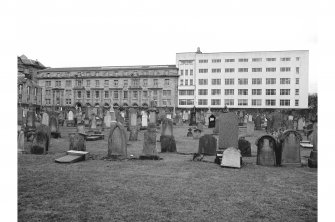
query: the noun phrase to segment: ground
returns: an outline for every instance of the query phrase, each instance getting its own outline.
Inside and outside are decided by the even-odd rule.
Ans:
[[[51,147],[48,155],[18,154],[18,221],[25,221],[317,221],[317,169],[308,168],[306,163],[311,149],[301,149],[303,167],[266,167],[256,165],[256,150],[255,139],[265,131],[255,131],[254,135],[246,138],[252,145],[252,157],[243,157],[244,166],[240,169],[222,168],[214,162],[214,157],[206,157],[204,162],[191,161],[193,156],[188,154],[197,152],[198,146],[198,140],[186,137],[188,126],[175,126],[173,130],[177,143],[177,149],[180,154],[164,153],[158,153],[164,159],[158,161],[148,160],[137,160],[111,161],[102,159],[107,155],[107,146],[108,130],[104,130],[105,139],[97,141],[87,141],[87,150],[91,155],[89,160],[72,164],[60,164],[53,162],[56,158],[64,156],[69,147],[69,140],[68,133],[76,131],[74,127],[61,127],[62,139],[51,139]],[[128,141],[128,155],[132,154],[136,156],[140,155],[143,147],[143,130],[139,134],[138,142]],[[213,129],[205,129],[205,133],[211,133]],[[157,141],[157,148],[160,152],[160,143]]]

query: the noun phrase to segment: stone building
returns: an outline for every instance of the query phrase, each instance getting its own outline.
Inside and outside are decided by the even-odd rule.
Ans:
[[[178,70],[175,65],[157,65],[155,66],[116,66],[92,67],[49,68],[39,71],[37,75],[38,83],[42,88],[42,105],[48,107],[56,107],[56,110],[61,108],[66,110],[76,107],[108,107],[113,106],[114,108],[123,107],[134,107],[145,108],[149,106],[152,101],[155,101],[157,107],[173,109],[177,104]]]

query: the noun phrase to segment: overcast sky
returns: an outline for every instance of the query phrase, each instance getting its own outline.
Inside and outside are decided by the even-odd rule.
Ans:
[[[316,92],[317,88],[316,57],[316,47],[318,43],[317,20],[315,12],[318,8],[317,1],[294,1],[290,0],[272,1],[266,0],[194,1],[182,1],[136,0],[132,1],[120,0],[79,0],[59,0],[55,1],[37,0],[24,1],[20,0],[16,7],[17,19],[17,35],[22,36],[21,41],[17,41],[16,48],[18,56],[23,54],[32,59],[37,59],[46,66],[53,67],[93,66],[136,65],[167,64],[175,64],[176,53],[194,51],[199,46],[202,52],[281,50],[310,50],[309,82],[310,80],[309,92]]]

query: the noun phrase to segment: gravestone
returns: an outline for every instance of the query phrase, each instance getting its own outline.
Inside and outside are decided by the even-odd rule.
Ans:
[[[40,125],[36,127],[36,135],[35,135],[31,149],[31,153],[34,154],[45,154],[48,152],[50,144],[50,140],[51,134],[49,126],[48,126],[41,124]]]
[[[251,157],[251,145],[249,141],[248,141],[243,137],[241,137],[238,141],[238,148],[241,152],[242,157]]]
[[[91,124],[90,128],[94,130],[95,129],[97,128],[97,124],[95,115],[92,115],[91,120]]]
[[[149,123],[152,123],[157,124],[157,114],[155,109],[150,109],[149,112]]]
[[[191,114],[189,126],[195,126],[196,124],[196,114],[195,107],[191,112]]]
[[[86,134],[85,131],[85,125],[83,124],[78,124],[77,127],[77,133]]]
[[[162,122],[162,130],[161,135],[164,136],[173,136],[173,124],[171,120],[166,118],[164,118]]]
[[[184,110],[183,115],[182,119],[183,117],[183,121],[188,121],[189,117],[189,116],[188,112]]]
[[[142,155],[140,155],[140,159],[151,159],[158,160],[159,158],[156,147],[156,134],[157,136],[156,128],[156,124],[152,123],[150,123],[148,127],[146,132],[144,134],[144,139],[143,146]]]
[[[301,165],[300,144],[302,140],[302,138],[300,134],[296,131],[292,130],[285,130],[280,139],[281,151],[282,149],[281,158],[281,165]]]
[[[219,126],[219,149],[225,149],[231,147],[238,147],[238,120],[237,116],[234,113],[230,112],[228,113],[224,113],[220,115]]]
[[[294,130],[298,130],[298,120],[295,119],[293,122],[293,128]]]
[[[219,134],[220,128],[221,124],[220,126],[221,116],[219,115],[215,120],[215,128],[213,130],[213,134]]]
[[[216,117],[212,114],[211,114],[208,119],[208,128],[214,128],[216,125]]]
[[[85,134],[79,133],[72,133],[70,134],[69,135],[69,140],[70,144],[69,146],[69,150],[84,151],[86,151],[86,147]]]
[[[199,154],[210,155],[216,155],[217,145],[217,140],[214,136],[207,134],[201,137],[200,137],[199,141],[198,152]]]
[[[248,121],[248,115],[245,115],[244,118],[244,123],[245,125]]]
[[[232,147],[230,147],[224,150],[222,155],[221,166],[224,167],[241,168],[242,158],[240,151],[236,148]],[[237,123],[238,125],[238,120]]]
[[[317,168],[317,144],[318,146],[317,136],[318,132],[317,127],[317,123],[316,121],[313,125],[313,130],[311,139],[312,141],[313,149],[310,154],[310,156],[308,160],[308,166],[311,168]]]
[[[28,129],[31,128],[36,128],[35,124],[36,120],[35,112],[30,110],[27,112],[27,125]]]
[[[272,126],[273,130],[278,131],[282,126],[283,120],[283,116],[280,112],[276,111],[273,115],[273,121]]]
[[[25,153],[25,145],[24,147],[25,141],[24,132],[23,130],[19,130],[18,135],[18,153]]]
[[[299,131],[302,131],[303,130],[305,126],[305,122],[304,117],[303,119],[302,117],[298,119],[298,125],[297,123],[298,126],[297,127]]]
[[[73,163],[86,160],[87,159],[88,159],[89,152],[84,151],[70,150],[66,152],[67,154],[66,156],[56,159],[55,160],[56,163]]]
[[[54,113],[55,114],[51,114],[49,120],[49,124],[51,135],[53,138],[57,138],[61,137],[61,135],[59,129],[59,125],[57,117],[55,116],[58,116]]]
[[[148,127],[148,116],[146,111],[145,110],[142,114],[142,127],[145,127],[143,128]]]
[[[129,109],[130,116],[129,123],[130,121],[129,126],[130,133],[129,140],[130,141],[136,141],[138,136],[137,119],[137,111],[135,109],[131,108],[132,109]]]
[[[248,136],[252,136],[254,134],[254,130],[255,126],[254,122],[250,121],[252,122],[247,122],[246,129],[247,130],[246,135]]]
[[[256,140],[257,152],[257,165],[270,166],[275,166],[277,162],[276,161],[276,154],[277,144],[276,140],[273,136],[269,135],[263,135]]]
[[[44,112],[42,116],[42,120],[41,123],[47,126],[49,125],[49,115],[48,114]]]
[[[108,157],[110,157],[114,159],[123,159],[127,158],[127,143],[126,132],[123,126],[118,122],[112,122],[111,125],[111,129],[109,134],[108,143]]]
[[[161,147],[161,152],[177,152],[175,138],[174,140],[174,136],[170,136],[164,135],[160,137]]]
[[[192,128],[189,128],[188,130],[187,137],[193,137]]]
[[[112,120],[111,115],[112,114],[108,111],[107,111],[105,116],[104,117],[104,123],[106,128],[110,128],[111,124],[111,118]]]
[[[69,126],[69,125],[74,126],[74,116],[73,111],[69,110],[71,111],[68,112],[66,125]]]
[[[123,117],[121,116],[120,112],[116,110],[115,113],[116,121],[122,124],[123,125],[125,121]]]
[[[194,129],[193,135],[193,139],[199,139],[201,136],[201,130],[197,129]]]
[[[251,122],[253,121],[253,116],[250,114],[248,117],[248,121]]]
[[[257,130],[261,130],[262,129],[261,126],[261,120],[262,122],[261,117],[260,115],[257,115],[255,119],[255,129]]]

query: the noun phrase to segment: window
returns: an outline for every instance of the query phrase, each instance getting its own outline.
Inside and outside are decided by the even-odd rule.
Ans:
[[[208,69],[199,69],[199,73],[208,73]]]
[[[295,89],[295,95],[299,95],[299,89]]]
[[[51,81],[46,81],[46,85],[47,87],[51,87]],[[66,81],[70,81],[71,84],[71,80],[68,80]],[[66,86],[72,86],[70,85],[72,84],[68,85]]]
[[[234,89],[225,89],[225,95],[234,95]]]
[[[252,89],[252,95],[262,95],[262,89]]]
[[[290,89],[280,89],[280,95],[290,95]]]
[[[248,95],[248,89],[238,89],[238,95]]]
[[[126,79],[123,80],[123,85],[126,86],[128,86],[128,80]]]
[[[212,85],[221,85],[221,79],[212,79]]]
[[[266,58],[266,61],[276,61],[276,58]]]
[[[170,85],[170,80],[169,79],[165,79],[164,81],[164,85]]]
[[[118,93],[119,95],[118,91],[114,91],[113,93],[114,95],[114,99],[118,99],[119,97]]]
[[[72,91],[70,90],[66,90],[66,94],[67,96],[71,96],[72,95]]]
[[[187,99],[186,102],[187,105],[194,105],[194,99]]]
[[[189,85],[188,84],[188,79],[186,79],[185,82],[185,86]]]
[[[280,84],[290,84],[290,78],[280,78]]]
[[[280,67],[280,72],[290,72],[291,70],[291,68],[289,67]]]
[[[154,86],[158,86],[158,79],[154,79]]]
[[[230,62],[235,62],[235,59],[225,59],[225,62],[229,63]]]
[[[291,61],[291,58],[287,57],[284,57],[279,60],[283,61]]]
[[[276,89],[266,89],[266,95],[276,95]]]
[[[105,98],[109,98],[109,91],[106,91],[104,92]]]
[[[114,86],[118,86],[118,80],[114,80]]]
[[[235,72],[235,69],[233,68],[225,68],[225,73],[231,73]]]
[[[56,87],[61,87],[61,81],[56,81]]]
[[[219,99],[211,99],[211,105],[221,105],[221,100]]]
[[[180,75],[183,75],[184,74],[182,69],[181,71],[180,69]]]
[[[147,86],[148,84],[148,79],[143,79],[143,86]]]
[[[252,78],[252,84],[255,85],[261,85],[262,83],[262,78]]]
[[[147,91],[143,91],[143,97],[146,98],[148,97],[148,92]],[[127,95],[128,95],[128,94],[127,93]]]
[[[104,84],[105,86],[109,86],[109,80],[104,80]]]
[[[81,98],[81,91],[77,91],[77,98]]]
[[[229,106],[233,106],[234,104],[234,99],[224,99],[224,105]]]
[[[280,100],[280,106],[290,106],[290,100]]]
[[[234,85],[234,79],[232,78],[228,78],[230,79],[225,79],[225,85]]]
[[[252,68],[252,72],[262,72],[262,68]]]
[[[193,79],[190,79],[190,85],[193,85]]]
[[[295,100],[295,106],[299,106],[299,100]]]
[[[211,89],[211,95],[221,95],[221,89]]]
[[[206,59],[201,59],[203,60],[199,60],[199,63],[208,63],[208,60]]]
[[[47,96],[50,96],[51,94],[51,90],[47,90],[45,91]],[[65,90],[68,91],[72,91],[70,90]]]
[[[95,84],[97,88],[98,86],[99,88],[100,82],[99,80],[95,80]]]
[[[179,105],[186,105],[186,99],[179,99]]]
[[[163,96],[171,96],[171,90],[163,90]]]
[[[221,63],[221,59],[212,59],[212,63]]]
[[[80,87],[82,86],[82,80],[77,80],[76,83],[77,86]],[[56,84],[57,86],[57,83]]]
[[[208,85],[208,79],[199,79],[199,85]]]
[[[274,67],[268,67],[267,69],[266,67],[266,72],[276,72],[276,68]]]
[[[179,90],[179,95],[194,95],[194,90]]]
[[[95,91],[95,98],[99,98],[99,91]]]
[[[133,91],[133,99],[137,99],[138,97],[138,91]]]
[[[262,60],[262,58],[252,58],[252,62],[261,62]]]
[[[299,74],[300,68],[298,67],[296,67],[296,74]]]
[[[300,57],[296,57],[296,61],[299,61],[300,59]]]
[[[252,106],[261,106],[262,102],[262,100],[260,99],[252,99]]]
[[[153,90],[153,95],[156,96],[158,95],[158,90]]]
[[[185,70],[185,76],[188,76],[188,70]]]
[[[208,95],[208,89],[198,89],[198,95]]]
[[[276,78],[266,78],[266,84],[268,85],[272,84],[276,84]]]
[[[265,105],[268,106],[275,106],[276,104],[276,100],[272,100],[269,99],[265,100]]]
[[[296,78],[296,83],[298,86],[299,82],[299,78]]]
[[[86,98],[90,98],[91,93],[89,92],[91,91],[86,91]]]
[[[89,87],[90,87],[90,80],[86,80],[86,86]]]
[[[212,73],[221,73],[221,69],[219,68],[215,68],[217,69],[212,69]]]
[[[180,80],[180,85],[183,85],[183,79]]]
[[[198,105],[208,105],[208,100],[206,99],[198,99]]]
[[[163,99],[162,102],[163,106],[170,106],[171,104],[171,99]]]
[[[66,105],[71,105],[72,104],[71,99],[66,99]],[[49,103],[50,105],[50,102]]]
[[[238,72],[248,72],[248,68],[238,68]]]
[[[241,58],[237,60],[239,61],[237,62],[248,62],[248,59],[246,58]]]
[[[248,79],[246,78],[242,78],[238,79],[238,84],[241,85],[247,85],[248,83]]]
[[[246,99],[238,99],[238,106],[247,106],[248,104],[248,100]]]
[[[193,69],[190,69],[190,76],[193,76]]]

